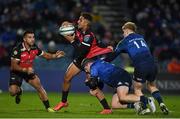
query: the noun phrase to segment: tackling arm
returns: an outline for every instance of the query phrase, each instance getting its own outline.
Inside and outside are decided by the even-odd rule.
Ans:
[[[54,54],[53,54],[45,52],[43,53],[42,57],[48,60],[59,58],[64,56],[66,54],[62,51],[58,51]]]

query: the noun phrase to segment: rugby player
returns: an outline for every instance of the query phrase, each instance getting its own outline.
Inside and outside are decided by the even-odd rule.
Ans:
[[[73,78],[75,76],[81,72],[83,70],[81,66],[81,63],[84,58],[89,58],[96,59],[98,58],[105,59],[109,53],[110,54],[112,51],[112,47],[102,47],[99,45],[98,44],[97,40],[94,34],[91,30],[92,16],[90,13],[81,13],[81,14],[78,21],[78,27],[74,34],[72,35],[68,35],[64,36],[66,40],[68,40],[75,49],[75,51],[77,54],[76,58],[73,61],[69,66],[65,74],[62,89],[62,98],[60,102],[54,107],[54,110],[58,111],[59,110],[63,107],[67,107],[68,105],[67,99],[70,87],[71,81]],[[108,105],[106,101],[102,100],[101,100],[103,105],[107,105]],[[66,21],[65,22],[61,24],[63,25],[72,24]],[[103,106],[105,107],[107,106]]]
[[[58,51],[54,54],[51,54],[41,50],[35,44],[35,36],[33,31],[30,30],[26,31],[25,31],[23,35],[23,42],[20,43],[14,47],[12,52],[11,55],[11,61],[10,74],[9,87],[9,91],[11,96],[15,96],[15,100],[16,104],[19,104],[21,100],[22,91],[21,87],[23,79],[33,87],[35,88],[38,94],[40,99],[43,103],[45,107],[48,112],[54,112],[54,111],[50,106],[47,94],[46,93],[46,92],[41,84],[39,77],[36,75],[33,69],[33,62],[36,56],[41,56],[44,58],[49,60],[59,58],[65,55],[63,51]]]
[[[143,36],[139,34],[136,33],[136,31],[137,27],[135,23],[131,22],[126,22],[122,27],[124,39],[118,43],[114,52],[110,60],[112,60],[116,57],[121,53],[128,53],[133,63],[135,69],[134,72],[134,79],[133,77],[134,82],[134,86],[135,94],[139,95],[143,95],[142,91],[143,85],[143,84],[147,82],[147,87],[148,89],[151,93],[154,98],[155,99],[156,99],[159,104],[161,111],[162,109],[163,114],[167,114],[169,113],[168,109],[164,103],[164,102],[160,93],[155,83],[156,76],[158,71],[157,70],[157,65],[151,53],[149,48],[146,43]],[[155,112],[156,108],[155,107],[153,111]]]
[[[130,74],[121,68],[119,67],[117,67],[109,63],[102,60],[95,60],[95,61],[87,59],[84,59],[82,63],[82,67],[83,66],[86,73],[89,73],[89,77],[86,81],[85,83],[91,90],[91,94],[95,96],[99,99],[103,98],[102,97],[102,91],[97,88],[97,85],[99,80],[111,87],[114,88],[116,93],[114,94],[113,99],[115,95],[116,97],[117,95],[117,100],[112,99],[112,108],[122,108],[133,107],[133,104],[137,102],[141,102],[142,105],[138,105],[141,106],[137,111],[138,114],[145,114],[150,113],[150,109],[148,107],[147,109],[148,98],[142,95],[143,96],[138,96],[134,94],[129,94],[130,86],[131,88],[132,80]],[[127,104],[122,104],[125,103]]]

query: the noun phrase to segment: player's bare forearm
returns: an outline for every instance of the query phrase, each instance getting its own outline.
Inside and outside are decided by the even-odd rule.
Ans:
[[[34,70],[31,68],[25,68],[21,67],[17,64],[20,62],[14,59],[11,59],[11,70],[13,71],[24,72],[30,74],[34,73]]]
[[[16,71],[23,72],[23,68],[18,65],[19,61],[18,61],[15,59],[11,59],[11,67],[10,67],[12,71]]]
[[[57,51],[57,52],[53,54],[45,52],[44,53],[42,56],[46,59],[48,60],[55,59],[59,58],[64,56],[66,54],[62,51]]]

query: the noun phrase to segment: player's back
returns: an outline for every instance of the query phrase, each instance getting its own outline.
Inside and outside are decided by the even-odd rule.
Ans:
[[[133,61],[133,63],[136,67],[137,66],[145,64],[150,64],[151,66],[151,63],[154,63],[154,59],[152,55],[148,46],[147,45],[145,40],[144,40],[143,36],[138,34],[132,33],[123,40],[125,43],[125,47],[127,48],[125,48],[127,52]]]
[[[102,60],[97,60],[92,64],[91,69],[92,76],[94,73],[96,77],[97,75],[99,79],[103,82],[112,87],[115,87],[119,81],[120,80],[131,80],[130,77],[130,76],[126,71],[119,67],[114,66],[114,65],[109,63]],[[128,78],[127,76],[128,74]]]

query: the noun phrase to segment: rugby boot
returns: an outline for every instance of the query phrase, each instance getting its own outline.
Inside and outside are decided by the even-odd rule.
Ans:
[[[66,107],[68,106],[68,102],[63,103],[65,102],[61,102],[57,104],[53,109],[56,111],[60,110],[61,108]]]

